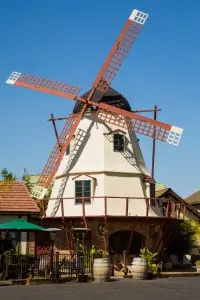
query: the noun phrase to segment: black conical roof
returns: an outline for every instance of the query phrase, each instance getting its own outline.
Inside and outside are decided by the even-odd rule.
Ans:
[[[131,111],[131,107],[127,99],[121,94],[112,88],[110,86],[106,93],[103,93],[99,91],[96,91],[93,96],[91,100],[94,102],[99,103],[103,103],[111,105],[128,111]],[[73,114],[77,114],[77,113],[81,112],[84,102],[77,101],[75,105],[73,110]],[[87,98],[91,90],[88,91],[80,97],[84,98]]]

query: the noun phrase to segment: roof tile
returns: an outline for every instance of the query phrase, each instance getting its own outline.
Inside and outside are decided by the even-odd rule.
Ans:
[[[7,185],[6,190],[0,193],[0,213],[12,213],[16,212],[29,213],[39,213],[39,209],[36,203],[31,197],[29,192],[26,186],[23,182],[16,182],[9,183],[8,186]]]

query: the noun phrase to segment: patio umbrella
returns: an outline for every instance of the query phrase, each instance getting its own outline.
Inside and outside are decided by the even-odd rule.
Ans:
[[[0,224],[0,230],[16,231],[25,232],[31,232],[42,231],[46,231],[46,229],[45,228],[34,224],[27,221],[23,219],[18,219]]]

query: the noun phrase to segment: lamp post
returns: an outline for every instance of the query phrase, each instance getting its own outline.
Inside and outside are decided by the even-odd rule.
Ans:
[[[50,261],[51,275],[53,281],[53,261],[54,251],[55,239],[56,233],[54,232],[50,232],[51,242],[51,250]]]

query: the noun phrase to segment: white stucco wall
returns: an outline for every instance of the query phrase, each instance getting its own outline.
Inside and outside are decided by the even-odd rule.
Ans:
[[[94,196],[97,197],[108,197],[107,204],[107,215],[125,215],[126,207],[126,197],[149,197],[149,186],[143,182],[142,176],[149,174],[144,162],[140,148],[134,133],[124,129],[125,135],[125,152],[113,152],[113,136],[110,132],[118,129],[122,130],[114,125],[107,124],[97,119],[96,114],[92,113],[86,115],[80,123],[73,140],[74,150],[71,145],[71,151],[70,155],[65,155],[57,172],[56,177],[66,174],[65,179],[61,178],[55,179],[55,183],[52,190],[51,198],[64,197],[73,199],[64,200],[64,216],[82,216],[82,205],[75,205],[75,177],[79,180],[93,180],[86,175],[88,175],[96,179],[97,183]],[[104,215],[105,211],[104,198],[93,198],[90,204],[85,205],[85,210],[86,216]],[[146,216],[146,203],[145,199],[129,199],[129,206],[128,215]],[[61,216],[61,209],[60,202],[50,200],[46,212],[47,216]],[[156,208],[149,210],[149,216],[155,216],[160,215],[160,211],[157,205]],[[64,180],[66,185],[63,195],[59,194],[59,189]],[[123,197],[114,200],[109,197]]]

